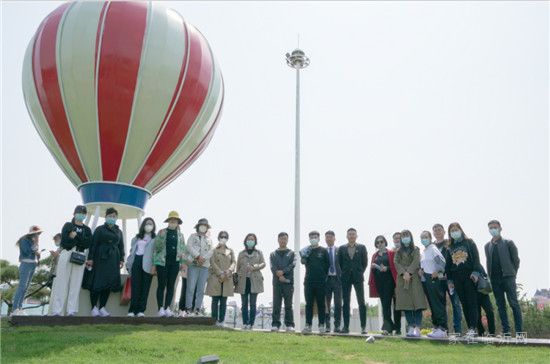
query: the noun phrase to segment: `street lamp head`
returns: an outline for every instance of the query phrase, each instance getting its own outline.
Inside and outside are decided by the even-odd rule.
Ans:
[[[286,54],[286,58],[287,64],[288,66],[296,69],[300,69],[305,68],[309,65],[310,61],[309,59],[301,49],[294,49],[291,54],[287,53]]]

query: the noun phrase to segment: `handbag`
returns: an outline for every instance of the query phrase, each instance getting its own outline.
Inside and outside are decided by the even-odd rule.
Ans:
[[[120,304],[121,306],[128,305],[131,299],[131,278],[127,276],[122,292],[120,300]]]
[[[83,265],[86,261],[86,254],[79,252],[73,251],[72,253],[71,251],[70,261],[69,259],[70,263],[72,263],[78,265]]]
[[[233,273],[232,277],[233,281],[233,284],[236,286],[238,284],[239,278],[237,273]]]
[[[492,286],[488,278],[484,276],[480,276],[478,279],[477,284],[477,288],[478,292],[487,295],[493,291]]]

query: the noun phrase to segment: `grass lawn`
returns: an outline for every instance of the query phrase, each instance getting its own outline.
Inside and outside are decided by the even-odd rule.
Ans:
[[[410,342],[403,340],[379,340],[372,344],[366,344],[363,339],[275,334],[256,332],[235,332],[212,328],[155,326],[89,325],[66,327],[12,327],[3,322],[1,334],[1,363],[8,363],[160,363],[196,363],[200,355],[219,354],[222,363],[436,363],[550,363],[550,349],[518,346],[500,347],[482,344],[466,345],[453,345],[424,342]]]

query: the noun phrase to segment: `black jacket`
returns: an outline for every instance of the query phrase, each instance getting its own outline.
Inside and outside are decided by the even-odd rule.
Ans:
[[[473,273],[475,275],[480,275],[483,270],[483,268],[480,263],[478,250],[476,244],[470,239],[463,239],[462,241],[451,244],[446,251],[445,254],[446,265],[445,272],[450,281],[460,277],[468,276]]]
[[[493,250],[496,246],[498,250],[503,278],[508,277],[515,277],[519,268],[520,262],[518,255],[518,251],[513,241],[507,240],[501,238],[494,243],[490,242],[486,243],[485,248],[485,252],[487,264],[487,270],[490,276],[492,272],[492,262]]]
[[[367,250],[365,246],[361,244],[356,244],[356,250],[353,259],[350,256],[348,252],[348,244],[338,247],[338,260],[341,271],[341,278],[342,282],[364,282],[364,272],[367,270],[368,260]]]
[[[314,248],[310,249],[308,257],[301,257],[301,262],[305,265],[306,271],[304,280],[304,284],[324,283],[326,282],[329,268],[329,258],[327,250],[321,246]]]
[[[68,222],[64,224],[62,229],[60,247],[66,250],[70,250],[76,246],[77,251],[83,252],[84,250],[89,248],[92,240],[92,234],[91,230],[88,226],[84,225],[80,226],[75,224],[72,222]],[[72,231],[78,232],[74,239],[69,236]]]
[[[295,254],[291,249],[286,249],[285,254],[279,254],[280,250],[277,250],[271,253],[270,258],[270,267],[273,274],[273,284],[280,282],[276,274],[276,271],[281,270],[284,272],[284,277],[289,280],[290,280],[289,284],[293,283],[294,270],[295,264]]]

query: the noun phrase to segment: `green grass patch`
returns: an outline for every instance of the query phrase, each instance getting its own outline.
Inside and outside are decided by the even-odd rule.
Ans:
[[[403,340],[379,340],[372,344],[366,344],[363,339],[355,338],[304,336],[296,334],[251,332],[237,332],[211,328],[144,325],[140,326],[120,325],[88,325],[65,327],[11,327],[3,322],[1,336],[1,359],[2,363],[166,363],[196,363],[199,357],[210,354],[219,355],[222,363],[436,363],[452,363],[456,362],[475,363],[549,363],[550,349],[537,347],[511,346],[497,346],[482,344],[464,345],[460,344],[452,345],[428,342],[414,342]]]

